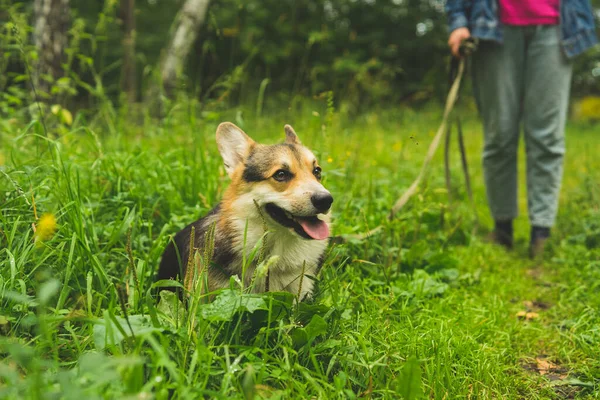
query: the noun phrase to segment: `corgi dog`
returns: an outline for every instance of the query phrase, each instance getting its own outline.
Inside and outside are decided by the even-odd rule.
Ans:
[[[330,212],[334,197],[321,183],[321,168],[314,154],[302,144],[291,125],[285,125],[285,142],[273,145],[258,144],[235,125],[225,121],[219,125],[216,132],[216,142],[231,182],[220,203],[204,217],[192,223],[176,234],[166,247],[159,266],[158,279],[180,279],[188,291],[193,289],[197,280],[201,278],[204,293],[228,287],[231,277],[235,276],[254,292],[285,291],[292,293],[301,301],[312,293],[313,281],[310,277],[315,276],[322,265],[330,234]],[[262,274],[257,273],[256,247],[263,253],[263,266],[268,265],[268,271]]]

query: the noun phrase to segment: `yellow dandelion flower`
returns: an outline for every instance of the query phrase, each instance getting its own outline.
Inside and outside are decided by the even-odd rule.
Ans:
[[[42,215],[38,221],[35,231],[35,237],[36,241],[45,241],[51,239],[55,233],[57,228],[57,223],[56,219],[54,215],[50,213],[45,213],[47,214]]]
[[[327,160],[328,163],[332,163],[333,162],[333,158],[332,157],[328,157]]]

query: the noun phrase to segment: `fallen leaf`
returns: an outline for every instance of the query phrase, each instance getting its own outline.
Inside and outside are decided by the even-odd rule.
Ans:
[[[568,374],[566,373],[551,373],[547,375],[546,376],[546,377],[548,380],[552,382],[563,381],[568,378]]]
[[[527,321],[531,320],[536,319],[539,317],[539,314],[535,312],[519,311],[516,315],[517,318],[526,320]]]
[[[545,359],[541,358],[536,358],[536,361],[537,369],[540,375],[545,375],[554,370],[557,369],[557,366],[551,362]]]

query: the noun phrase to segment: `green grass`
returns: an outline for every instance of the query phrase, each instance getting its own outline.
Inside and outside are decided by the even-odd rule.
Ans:
[[[234,111],[198,114],[193,106],[180,105],[161,122],[101,111],[88,122],[78,117],[71,128],[50,123],[50,138],[46,138],[39,124],[23,124],[13,120],[0,120],[0,397],[5,398],[198,398],[376,398],[497,399],[600,398],[600,179],[599,140],[595,127],[569,124],[566,168],[559,222],[553,236],[548,260],[540,267],[526,259],[528,229],[523,191],[523,216],[517,220],[517,247],[511,254],[484,242],[483,235],[489,226],[480,167],[481,136],[477,120],[468,119],[465,128],[477,208],[483,226],[475,234],[473,212],[466,198],[457,156],[453,148],[453,203],[447,204],[440,151],[421,190],[392,222],[385,222],[387,211],[416,175],[431,138],[440,121],[438,112],[404,110],[369,113],[351,118],[319,104],[257,118]],[[384,222],[384,232],[368,240],[331,246],[312,302],[296,306],[288,295],[247,295],[235,283],[212,304],[199,303],[193,312],[185,312],[169,297],[157,307],[153,296],[154,274],[169,236],[216,205],[227,183],[214,140],[215,126],[224,119],[236,122],[257,140],[273,143],[283,139],[283,124],[292,123],[304,143],[316,151],[323,165],[325,184],[335,196],[334,234],[358,233]],[[57,233],[47,241],[35,241],[32,226],[44,212],[57,216]],[[535,359],[551,362],[556,367],[543,376]],[[535,311],[537,318],[522,320],[515,315],[520,311]]]

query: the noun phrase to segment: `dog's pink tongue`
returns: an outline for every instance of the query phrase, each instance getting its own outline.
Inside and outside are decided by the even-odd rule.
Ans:
[[[323,240],[329,237],[329,226],[323,221],[316,219],[310,219],[297,218],[297,222],[301,225],[305,232],[312,238],[316,240]]]

